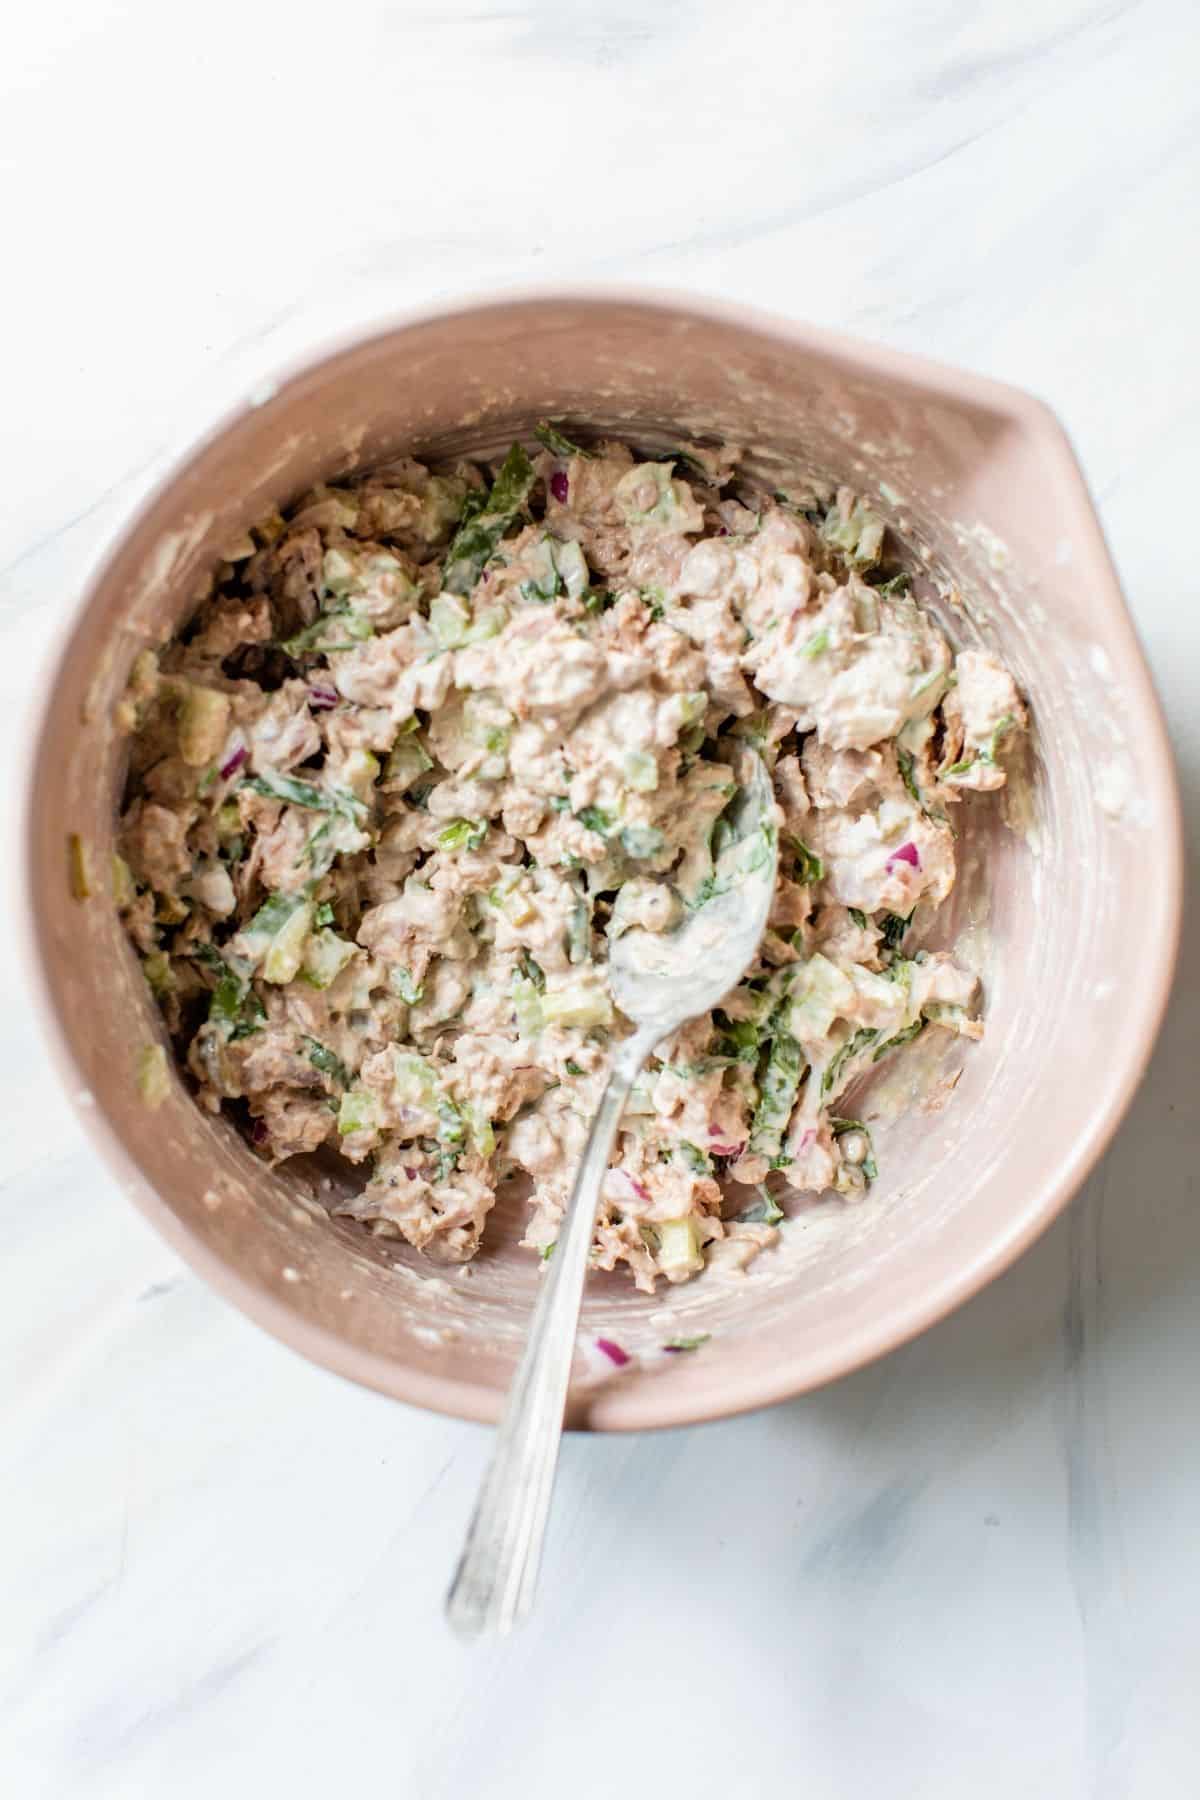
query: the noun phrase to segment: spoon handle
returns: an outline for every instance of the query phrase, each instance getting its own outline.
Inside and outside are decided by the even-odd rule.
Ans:
[[[457,1634],[470,1639],[490,1631],[506,1635],[528,1614],[534,1596],[553,1487],[578,1322],[602,1182],[621,1115],[632,1086],[658,1035],[643,1028],[620,1044],[580,1162],[556,1245],[536,1301],[527,1343],[510,1390],[492,1456],[446,1602],[446,1617]]]

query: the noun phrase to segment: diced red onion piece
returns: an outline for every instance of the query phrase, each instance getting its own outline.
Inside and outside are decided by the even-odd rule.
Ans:
[[[407,1179],[412,1180],[416,1180],[419,1172],[417,1168],[405,1166],[404,1173]]]
[[[739,1155],[745,1147],[744,1142],[730,1143],[710,1143],[710,1150],[713,1155],[721,1157],[728,1157]]]
[[[809,1147],[816,1140],[816,1132],[814,1128],[807,1128],[802,1133],[795,1146],[795,1151],[797,1155]]]
[[[308,699],[310,708],[317,710],[328,710],[337,706],[339,697],[336,691],[326,687],[314,685],[309,688]]]
[[[921,866],[918,852],[914,843],[908,841],[891,854],[887,860],[886,868],[889,873],[897,863],[905,863],[919,870]]]
[[[718,529],[715,535],[721,537],[729,535],[729,530],[727,526],[721,525]]]
[[[560,503],[566,503],[569,491],[569,483],[567,473],[561,470],[555,470],[551,475],[549,483],[550,491],[554,499]]]
[[[619,1345],[613,1341],[605,1338],[597,1338],[595,1342],[596,1348],[604,1354],[616,1367],[623,1367],[631,1361],[629,1354]]]
[[[248,760],[249,752],[247,745],[242,744],[233,752],[219,768],[219,775],[222,780],[228,780]]]
[[[651,1199],[650,1191],[644,1185],[625,1170],[616,1171],[630,1187],[637,1198],[648,1203]]]

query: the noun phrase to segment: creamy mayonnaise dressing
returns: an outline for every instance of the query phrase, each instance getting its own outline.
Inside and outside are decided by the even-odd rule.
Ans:
[[[840,1104],[850,1084],[927,1028],[978,1037],[977,978],[947,955],[915,948],[957,874],[952,812],[966,794],[997,789],[1027,714],[1009,673],[990,655],[952,649],[895,564],[882,520],[847,489],[824,504],[750,492],[712,451],[642,462],[622,443],[581,450],[547,427],[535,458],[516,445],[497,471],[396,461],[359,480],[316,489],[230,546],[190,624],[160,657],[139,657],[119,713],[132,747],[114,882],[122,915],[202,1107],[231,1113],[265,1160],[334,1150],[368,1177],[336,1210],[447,1261],[474,1255],[501,1180],[517,1171],[531,1178],[528,1245],[549,1256],[614,1042],[627,1030],[605,980],[608,944],[630,925],[664,932],[719,881],[737,751],[748,740],[766,757],[784,819],[776,900],[757,959],[720,1007],[662,1044],[631,1097],[603,1189],[594,1265],[627,1264],[641,1288],[749,1259],[774,1239],[780,1189],[859,1195],[876,1175],[869,1130]]]

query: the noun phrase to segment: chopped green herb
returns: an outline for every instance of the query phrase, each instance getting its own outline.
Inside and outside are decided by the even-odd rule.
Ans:
[[[880,922],[884,946],[893,951],[899,948],[914,915],[915,909],[907,917],[889,913],[885,914]]]
[[[802,885],[812,885],[824,879],[825,871],[822,859],[814,853],[801,841],[795,837],[787,836],[784,840],[791,849],[795,858],[797,879]]]
[[[842,1045],[826,1068],[822,1078],[822,1094],[828,1094],[839,1080],[847,1065],[852,1062],[865,1050],[878,1041],[881,1032],[875,1028],[863,1028],[853,1034],[847,1042]]]
[[[759,1100],[752,1124],[749,1145],[750,1154],[771,1159],[780,1153],[783,1135],[792,1111],[806,1061],[799,1044],[786,1032],[780,1031],[772,1038],[766,1064],[759,1083]]]
[[[483,569],[527,502],[535,480],[533,465],[522,445],[513,443],[489,493],[481,502],[473,502],[470,497],[447,553],[442,586],[450,594],[465,596],[472,592]]]
[[[915,764],[913,754],[898,746],[897,751],[897,760],[902,780],[911,798],[919,805],[923,807],[924,803],[915,778]]]
[[[926,1021],[922,1019],[917,1019],[911,1025],[889,1038],[876,1050],[872,1060],[877,1063],[886,1053],[915,1039],[924,1028]]]
[[[614,819],[601,808],[590,805],[581,809],[575,816],[586,829],[602,835],[608,834],[614,826]]]
[[[827,650],[829,646],[829,635],[827,630],[821,629],[812,635],[800,648],[799,654],[807,658],[811,659]]]
[[[211,993],[207,1018],[229,1041],[236,1041],[261,1029],[266,1019],[265,1007],[251,986],[249,975],[238,971],[210,944],[197,944],[189,951],[193,959],[200,962],[217,976],[217,982]]]
[[[912,576],[906,571],[902,571],[888,579],[873,585],[876,594],[889,596],[906,594],[912,586]]]
[[[711,1333],[702,1333],[691,1336],[681,1336],[668,1341],[663,1347],[665,1351],[678,1352],[694,1351],[710,1340]]]
[[[582,1076],[585,1072],[581,1066],[572,1059],[567,1059],[564,1065],[566,1072],[571,1075],[577,1077]]]
[[[522,950],[519,960],[519,968],[524,979],[529,982],[538,993],[544,992],[546,984],[544,973],[540,966],[532,957],[527,950]]]
[[[851,907],[847,909],[852,922],[860,929],[867,929],[868,921],[864,912],[857,908]]]
[[[728,1045],[728,1053],[732,1055],[734,1060],[753,1063],[757,1061],[760,1038],[760,1027],[755,1021],[747,1019],[733,1019],[724,1023],[722,1028],[725,1041]]]
[[[608,590],[603,588],[589,587],[585,592],[582,599],[585,610],[592,614],[602,613],[613,605],[615,596]]]
[[[346,817],[357,825],[365,819],[368,811],[365,803],[347,790],[321,788],[312,783],[274,771],[267,771],[260,775],[248,778],[242,785],[268,798],[309,810],[334,813]]]
[[[994,765],[1000,739],[1013,729],[1016,723],[1014,716],[1006,713],[997,723],[986,746],[980,751],[980,760],[989,765]]]
[[[676,1146],[679,1157],[692,1172],[698,1175],[711,1177],[713,1173],[713,1165],[710,1157],[690,1141],[682,1140]]]
[[[595,453],[580,447],[558,430],[550,420],[540,420],[534,428],[534,436],[546,449],[559,458],[582,457],[591,458]]]
[[[280,641],[278,647],[294,660],[299,660],[308,655],[350,650],[374,636],[374,629],[370,620],[353,612],[346,604],[325,610],[312,624],[287,639]],[[336,641],[339,635],[349,641]]]
[[[330,903],[324,902],[317,907],[314,917],[314,924],[318,929],[334,925],[335,921],[334,909]]]
[[[342,1087],[348,1087],[351,1079],[346,1066],[337,1055],[313,1037],[302,1034],[301,1042],[304,1046],[309,1060],[318,1071],[328,1075]]]

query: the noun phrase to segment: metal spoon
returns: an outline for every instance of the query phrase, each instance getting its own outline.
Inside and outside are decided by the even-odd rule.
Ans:
[[[455,1632],[465,1638],[510,1631],[528,1614],[533,1601],[552,1494],[579,1315],[603,1177],[631,1085],[656,1044],[691,1018],[713,1009],[736,984],[757,950],[768,917],[776,879],[777,837],[770,778],[758,754],[746,751],[738,768],[739,790],[714,832],[715,868],[680,925],[667,934],[630,929],[612,945],[607,974],[616,1003],[637,1029],[616,1046],[609,1078],[585,1146],[556,1247],[534,1309],[527,1345],[515,1376],[462,1554],[447,1597],[446,1616]]]

